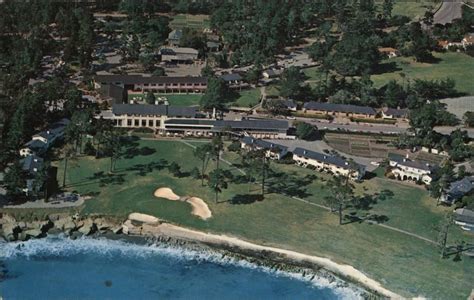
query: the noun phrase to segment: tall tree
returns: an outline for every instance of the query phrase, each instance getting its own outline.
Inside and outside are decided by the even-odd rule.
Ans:
[[[201,181],[203,187],[204,185],[204,181],[205,173],[210,156],[212,152],[212,146],[210,143],[206,143],[198,146],[194,149],[193,153],[194,157],[198,158],[202,163],[201,170]]]
[[[211,190],[215,193],[215,202],[218,203],[218,194],[222,192],[223,189],[227,189],[228,183],[227,185],[226,177],[223,170],[221,169],[214,169],[209,175],[209,180],[208,185]]]
[[[334,176],[329,180],[327,181],[326,186],[329,190],[330,194],[329,196],[325,198],[326,201],[331,208],[332,212],[337,211],[339,215],[339,224],[342,225],[343,223],[343,210],[345,206],[348,202],[352,200],[353,192],[353,185],[349,181],[349,176],[346,177],[342,176]]]

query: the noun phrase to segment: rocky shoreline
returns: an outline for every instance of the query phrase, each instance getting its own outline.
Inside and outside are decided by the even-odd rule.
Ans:
[[[22,241],[54,235],[62,234],[74,239],[84,236],[103,237],[110,239],[124,239],[129,242],[144,244],[154,244],[180,247],[192,250],[205,250],[218,251],[224,257],[247,261],[255,265],[264,267],[273,271],[281,271],[299,274],[305,279],[312,280],[317,276],[326,278],[330,282],[337,282],[342,286],[347,286],[352,283],[356,286],[362,286],[361,293],[364,298],[402,298],[397,295],[375,285],[340,272],[328,265],[289,255],[283,251],[274,251],[269,248],[265,250],[263,246],[251,247],[245,246],[245,240],[235,244],[230,237],[221,236],[225,239],[220,239],[219,236],[203,233],[193,231],[154,219],[149,222],[142,220],[138,221],[133,218],[123,219],[105,216],[83,216],[58,213],[51,214],[44,220],[16,220],[13,216],[6,214],[0,215],[0,238],[8,242]],[[338,279],[343,277],[344,281]]]

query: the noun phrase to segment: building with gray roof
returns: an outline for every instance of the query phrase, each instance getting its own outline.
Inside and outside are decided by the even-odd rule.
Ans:
[[[354,117],[371,118],[375,118],[377,113],[375,109],[371,107],[365,106],[361,106],[345,104],[338,104],[312,101],[305,103],[303,107],[304,111],[321,114],[327,114],[339,116]]]
[[[257,139],[251,136],[246,136],[241,139],[241,148],[250,151],[261,150],[265,150],[265,154],[267,158],[278,160],[282,159],[288,152],[288,147],[275,143],[267,141],[261,139]]]
[[[432,182],[432,175],[434,170],[436,166],[423,162],[410,159],[408,155],[405,157],[401,155],[397,154],[390,153],[388,157],[389,159],[389,165],[391,169],[391,173],[396,177],[394,178],[401,180],[405,180],[418,181],[428,185]]]
[[[474,191],[474,176],[468,176],[460,180],[452,182],[447,190],[443,192],[441,197],[441,201],[447,204],[454,204],[458,200],[472,191]]]
[[[363,178],[365,174],[366,167],[362,165],[355,163],[338,156],[324,153],[321,153],[297,147],[293,152],[293,159],[297,165],[305,166],[311,166],[315,168],[320,171],[325,171],[330,172],[334,174],[344,176],[348,176],[352,179],[359,180]]]

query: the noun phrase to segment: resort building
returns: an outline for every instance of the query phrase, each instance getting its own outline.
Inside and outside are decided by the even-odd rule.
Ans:
[[[279,139],[293,139],[296,137],[290,134],[289,122],[285,120],[264,120],[260,119],[250,120],[246,119],[240,120],[221,120],[209,119],[206,115],[199,112],[197,107],[181,107],[165,105],[133,104],[113,104],[112,110],[104,111],[98,116],[106,119],[111,120],[116,127],[129,128],[148,128],[153,129],[156,133],[165,135],[196,136],[212,136],[216,134],[227,133],[232,133],[240,136],[251,135],[258,138]]]
[[[303,111],[306,112],[318,114],[323,114],[342,117],[369,118],[375,118],[377,114],[376,110],[372,107],[341,104],[326,103],[320,102],[311,101],[304,104]]]
[[[226,83],[229,88],[234,89],[240,89],[244,87],[248,87],[250,85],[243,81],[243,79],[241,75],[237,73],[231,73],[227,74],[224,74],[219,77]]]
[[[474,211],[464,208],[460,208],[455,210],[454,219],[455,224],[460,225],[463,230],[470,231],[474,232]]]
[[[40,155],[44,153],[53,146],[56,142],[64,137],[64,133],[66,126],[71,122],[67,119],[63,119],[54,123],[46,130],[40,132],[32,136],[31,140],[24,145],[20,150],[19,154],[23,157],[29,156],[35,154]]]
[[[241,148],[247,151],[265,150],[265,156],[271,159],[275,160],[279,160],[288,154],[288,147],[259,139],[255,139],[255,138],[250,136],[246,136],[241,139]]]
[[[441,201],[449,205],[453,204],[467,194],[474,190],[474,175],[469,177],[465,177],[462,179],[451,183],[448,189],[442,193],[441,197]]]
[[[403,181],[408,180],[419,182],[422,182],[427,185],[431,184],[432,178],[432,174],[434,170],[434,166],[429,164],[409,159],[408,155],[405,157],[401,155],[389,153],[389,165],[391,169],[391,173],[395,176],[395,178]]]
[[[114,85],[123,88],[129,93],[144,93],[148,92],[159,93],[204,93],[207,88],[207,77],[178,77],[156,76],[126,75],[112,75],[96,75],[94,78],[94,82],[95,88],[102,91],[108,88],[107,86]]]
[[[317,170],[323,172],[329,172],[336,175],[349,176],[353,180],[360,180],[364,177],[365,173],[365,166],[358,164],[353,164],[349,162],[349,161],[337,156],[317,152],[300,148],[296,148],[293,152],[293,159],[297,165],[305,167],[312,166]]]

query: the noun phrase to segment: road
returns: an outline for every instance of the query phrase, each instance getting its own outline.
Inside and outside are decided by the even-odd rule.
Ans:
[[[345,130],[353,132],[373,133],[392,134],[399,134],[407,132],[408,126],[387,125],[379,124],[375,124],[361,123],[357,124],[353,123],[348,123],[344,124],[338,123],[330,123],[326,121],[304,118],[298,118],[298,120],[304,121],[317,126],[321,130],[327,130],[332,131],[341,130]],[[459,128],[463,130],[467,131],[470,138],[474,138],[474,128],[464,128],[459,126],[453,127],[444,126],[442,127],[434,127],[435,131],[444,134],[449,134],[453,131]]]
[[[434,23],[437,24],[441,24],[446,25],[444,24],[450,23],[455,19],[461,18],[462,14],[462,8],[463,2],[460,0],[453,0],[449,1],[443,1],[443,3],[440,9],[435,13],[434,18]]]

